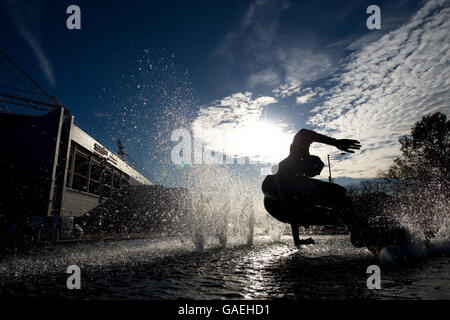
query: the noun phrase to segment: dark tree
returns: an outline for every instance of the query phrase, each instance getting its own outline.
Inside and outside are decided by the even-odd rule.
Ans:
[[[120,139],[118,139],[117,142],[118,151],[117,155],[123,160],[125,160],[126,155],[125,148],[122,143]]]
[[[450,123],[445,114],[438,112],[425,116],[412,127],[411,134],[399,139],[402,155],[394,160],[393,165],[382,175],[389,184],[393,192],[390,200],[385,202],[388,208],[385,212],[402,216],[404,221],[409,221],[410,225],[422,231],[428,241],[432,239],[449,218],[450,212],[448,205],[450,180],[450,148],[449,133]]]
[[[438,179],[447,184],[449,183],[450,165],[450,143],[449,136],[450,122],[444,113],[436,112],[437,113],[425,116],[412,127],[411,135],[405,136],[399,139],[402,155],[394,160],[394,164],[389,168],[386,176],[389,178],[408,178],[420,181],[425,181],[433,179]]]

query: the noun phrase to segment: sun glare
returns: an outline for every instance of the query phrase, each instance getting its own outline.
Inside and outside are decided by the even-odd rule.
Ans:
[[[224,145],[222,149],[224,153],[231,155],[236,155],[240,157],[248,157],[252,160],[271,163],[278,162],[283,158],[289,154],[289,148],[293,135],[293,133],[280,126],[264,121],[257,121],[235,128],[230,128],[224,131],[222,136]],[[217,140],[216,142],[220,144]]]

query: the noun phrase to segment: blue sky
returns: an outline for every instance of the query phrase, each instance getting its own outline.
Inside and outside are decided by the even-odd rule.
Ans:
[[[363,149],[351,157],[341,157],[330,147],[314,146],[313,150],[325,163],[327,154],[332,154],[335,176],[359,178],[373,177],[399,153],[397,139],[425,114],[436,111],[449,113],[449,3],[443,1],[179,1],[24,1],[0,0],[1,48],[44,87],[67,105],[78,124],[114,151],[116,138],[123,141],[131,158],[141,166],[155,182],[176,185],[182,184],[182,177],[189,168],[181,168],[171,163],[170,153],[175,144],[169,139],[174,129],[187,128],[209,149],[251,158],[269,163],[279,162],[287,155],[290,141],[297,130],[305,127],[340,138],[360,139]],[[366,29],[366,7],[376,3],[381,9],[381,30]],[[68,30],[66,8],[74,3],[81,8],[81,30]],[[236,165],[232,167],[238,177],[258,181],[260,167]],[[326,169],[320,178],[327,178]]]

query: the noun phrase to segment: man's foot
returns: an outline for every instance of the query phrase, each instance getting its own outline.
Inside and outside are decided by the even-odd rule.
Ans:
[[[309,239],[300,239],[296,242],[296,246],[304,245],[315,244],[315,241],[311,238],[307,238]]]

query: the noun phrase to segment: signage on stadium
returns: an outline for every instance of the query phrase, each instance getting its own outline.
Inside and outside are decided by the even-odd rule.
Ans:
[[[108,150],[102,146],[96,143],[94,145],[94,150],[102,155],[107,156],[108,156]]]

